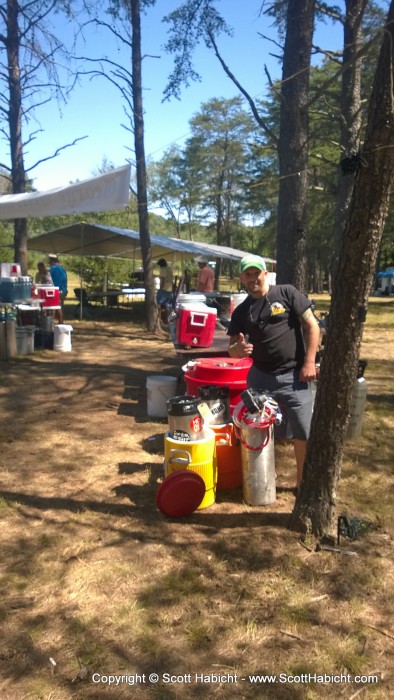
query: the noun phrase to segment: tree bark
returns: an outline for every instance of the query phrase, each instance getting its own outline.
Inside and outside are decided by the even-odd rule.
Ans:
[[[394,172],[394,126],[393,95],[394,0],[391,0],[387,23],[384,29],[382,45],[369,107],[367,128],[362,156],[363,160],[355,176],[355,184],[345,224],[337,277],[332,298],[329,327],[324,352],[302,482],[291,520],[292,527],[321,536],[330,531],[335,510],[337,489],[340,476],[350,401],[354,383],[364,320],[379,247],[387,215]]]
[[[345,169],[343,159],[348,159],[357,154],[360,146],[361,116],[361,71],[362,59],[358,55],[361,47],[362,31],[362,22],[368,0],[346,0],[346,13],[344,29],[344,42],[343,63],[345,67],[342,76],[341,99],[341,118],[340,123],[341,135],[340,139],[341,153],[341,165],[338,177],[338,192],[333,230],[334,250],[332,264],[332,273],[334,278],[338,267],[339,253],[342,240],[344,223],[351,198],[354,182],[354,173],[350,167]]]
[[[22,131],[22,98],[19,56],[20,41],[18,20],[19,8],[16,0],[7,0],[7,36],[5,42],[7,52],[9,96],[9,111],[8,116],[10,135],[12,194],[20,194],[26,192],[26,177],[23,154]],[[14,219],[14,258],[21,266],[22,274],[27,275],[28,269],[27,238],[27,219]]]
[[[132,31],[132,85],[134,120],[134,138],[136,161],[138,217],[139,221],[141,251],[144,273],[144,279],[146,294],[145,299],[147,318],[147,329],[151,332],[156,333],[160,332],[160,322],[156,300],[156,293],[153,276],[151,247],[147,198],[147,189],[146,166],[144,139],[144,125],[142,91],[142,67],[141,44],[141,13],[140,0],[130,0]]]
[[[279,185],[277,239],[277,283],[293,283],[301,290],[306,291],[306,272],[305,249],[307,227],[308,147],[308,111],[310,58],[312,42],[315,0],[289,0],[288,5],[286,38],[285,42],[281,94],[280,125],[280,134],[278,151],[279,161]]]

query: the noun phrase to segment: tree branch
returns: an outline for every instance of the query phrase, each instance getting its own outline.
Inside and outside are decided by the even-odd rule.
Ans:
[[[253,99],[249,94],[242,86],[230,70],[221,55],[218,49],[213,33],[208,28],[207,32],[215,53],[225,72],[234,83],[247,100],[254,116],[257,122],[266,134],[268,136],[276,143],[278,142],[276,135],[269,129],[259,115],[256,105]]]
[[[107,23],[96,18],[85,23],[83,27],[87,26],[92,23],[101,26],[106,27],[116,38],[127,46],[131,51],[132,43],[126,39],[124,35],[120,34],[115,30],[113,26]]]
[[[356,61],[368,52],[371,47],[377,40],[381,38],[382,30],[379,30],[374,37],[364,44],[354,57],[349,61],[342,64],[342,65],[329,80],[326,81],[321,87],[314,95],[308,103],[308,108],[315,102],[324,94],[326,93],[329,86],[337,82],[339,76],[343,73]]]
[[[78,142],[87,138],[88,138],[88,134],[86,136],[75,139],[72,143],[68,144],[65,145],[57,149],[53,155],[43,158],[37,161],[35,164],[28,168],[27,167],[25,173],[29,172],[35,168],[42,163],[52,159],[56,157],[60,152],[68,148],[73,146]]]

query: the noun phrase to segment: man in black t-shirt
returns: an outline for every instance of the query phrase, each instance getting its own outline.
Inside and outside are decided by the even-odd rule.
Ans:
[[[311,310],[309,300],[292,285],[269,285],[264,259],[258,256],[247,255],[240,262],[240,279],[249,296],[233,311],[227,332],[230,337],[229,354],[233,357],[244,357],[251,356],[253,363],[248,375],[248,387],[266,392],[276,400],[288,421],[293,434],[295,455],[297,466],[297,487],[301,481],[312,412],[312,398],[309,382],[316,378],[315,360],[320,334],[318,324]]]

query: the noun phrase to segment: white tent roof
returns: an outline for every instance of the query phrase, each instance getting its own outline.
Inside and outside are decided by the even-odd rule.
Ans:
[[[141,258],[139,232],[130,230],[95,224],[81,222],[45,233],[28,240],[28,250],[54,253],[58,254],[111,257]],[[201,255],[207,256],[211,259],[219,258],[238,261],[250,252],[222,246],[155,235],[150,235],[153,259],[166,255],[167,251],[179,252],[190,257]],[[275,263],[273,259],[264,257],[266,262]]]
[[[48,191],[6,195],[0,196],[0,220],[34,217],[102,211],[110,211],[124,209],[128,204],[129,199],[130,165],[126,165],[90,179],[75,183],[71,185],[56,188]]]

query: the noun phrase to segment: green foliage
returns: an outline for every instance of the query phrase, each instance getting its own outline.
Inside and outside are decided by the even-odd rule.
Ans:
[[[185,0],[178,8],[165,17],[163,21],[169,24],[169,38],[165,46],[165,50],[174,55],[174,68],[169,78],[168,84],[164,92],[164,99],[175,97],[179,99],[182,86],[188,86],[192,82],[200,80],[200,76],[194,68],[192,58],[193,52],[202,39],[209,46],[208,33],[218,34],[224,32],[231,35],[231,30],[215,6],[215,0]]]
[[[245,192],[253,167],[252,160],[255,149],[255,139],[256,125],[249,112],[243,108],[243,101],[239,96],[228,100],[214,98],[201,105],[201,111],[190,120],[191,137],[187,140],[183,149],[173,147],[151,171],[150,187],[151,196],[165,208],[177,234],[181,235],[183,231],[192,239],[197,233],[201,241],[202,231],[195,227],[197,222],[205,222],[209,240],[226,245],[235,245],[235,240],[239,238],[237,227],[251,210]]]
[[[2,262],[14,262],[14,258],[13,235],[14,237],[12,222],[4,221],[0,221],[0,258]]]

